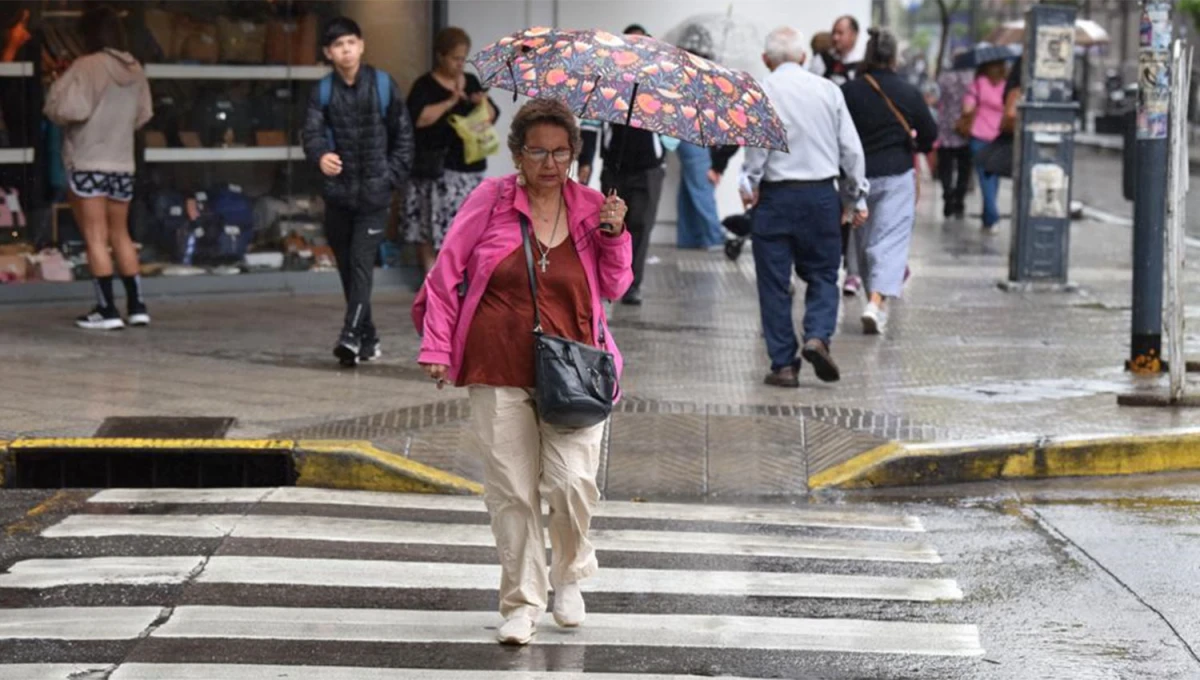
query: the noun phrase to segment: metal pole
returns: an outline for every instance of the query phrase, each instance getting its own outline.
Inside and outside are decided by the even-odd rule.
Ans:
[[[1185,353],[1185,306],[1182,290],[1182,281],[1186,250],[1184,235],[1186,215],[1186,200],[1189,178],[1186,108],[1190,83],[1192,49],[1177,40],[1173,44],[1172,69],[1174,85],[1172,90],[1170,147],[1169,194],[1167,209],[1167,306],[1166,310],[1170,383],[1169,401],[1174,405],[1184,400],[1186,364]]]
[[[1143,0],[1139,37],[1137,148],[1135,163],[1136,186],[1134,203],[1132,317],[1129,369],[1136,373],[1160,373],[1162,369],[1162,333],[1164,234],[1168,154],[1168,128],[1170,93],[1169,51],[1171,36],[1171,2],[1164,0]]]

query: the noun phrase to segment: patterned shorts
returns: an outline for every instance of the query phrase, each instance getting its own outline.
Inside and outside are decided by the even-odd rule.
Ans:
[[[467,197],[482,181],[484,173],[464,173],[447,170],[440,179],[411,178],[405,198],[404,214],[406,229],[406,241],[410,243],[431,243],[435,250],[440,250],[446,233],[458,210]]]
[[[128,202],[132,200],[134,192],[134,173],[118,173],[91,171],[69,171],[68,176],[68,182],[70,191],[77,196],[84,198],[107,198],[111,200],[122,202]]]

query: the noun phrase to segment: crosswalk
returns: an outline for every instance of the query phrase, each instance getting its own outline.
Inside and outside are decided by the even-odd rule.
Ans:
[[[83,507],[42,529],[34,550],[0,567],[0,680],[91,678],[134,680],[313,678],[323,680],[654,680],[670,678],[863,677],[894,662],[903,671],[968,672],[983,654],[978,628],[969,620],[963,593],[918,518],[900,514],[839,509],[604,502],[593,524],[602,569],[583,586],[590,614],[581,629],[559,629],[547,615],[531,647],[514,651],[495,644],[497,566],[483,502],[477,498],[282,488],[278,489],[109,490],[96,493]]]

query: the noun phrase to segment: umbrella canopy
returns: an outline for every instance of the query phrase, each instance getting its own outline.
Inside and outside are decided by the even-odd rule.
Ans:
[[[957,70],[975,69],[984,64],[992,62],[1014,60],[1020,56],[1021,50],[1015,45],[993,45],[985,43],[981,43],[974,48],[956,56],[953,61],[952,69]]]
[[[1086,19],[1076,19],[1075,24],[1075,45],[1081,47],[1090,47],[1096,45],[1108,43],[1110,39],[1106,30],[1094,21]],[[999,45],[1021,44],[1024,38],[1025,26],[1025,20],[1016,20],[1004,23],[994,31],[988,41],[994,44]]]
[[[727,12],[698,14],[683,20],[675,27],[665,32],[662,39],[666,42],[687,48],[681,41],[694,26],[706,31],[711,37],[711,48],[707,55],[714,61],[731,68],[749,71],[761,67],[762,48],[765,34],[755,22],[739,14],[735,14],[731,4]]]
[[[569,31],[546,28],[533,28],[510,35],[482,49],[471,58],[485,87],[494,87],[530,97],[560,99],[581,118],[623,124],[656,132],[703,146],[734,145],[787,150],[786,130],[760,86],[749,74],[729,69],[647,36],[620,36],[600,30]]]

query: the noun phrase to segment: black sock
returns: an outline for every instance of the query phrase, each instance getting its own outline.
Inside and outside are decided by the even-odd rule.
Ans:
[[[94,281],[97,293],[98,301],[98,305],[107,310],[114,308],[113,275],[101,277],[95,277]]]
[[[127,303],[128,307],[141,306],[144,304],[142,299],[140,285],[140,276],[136,275],[132,276],[122,276],[127,299]]]

